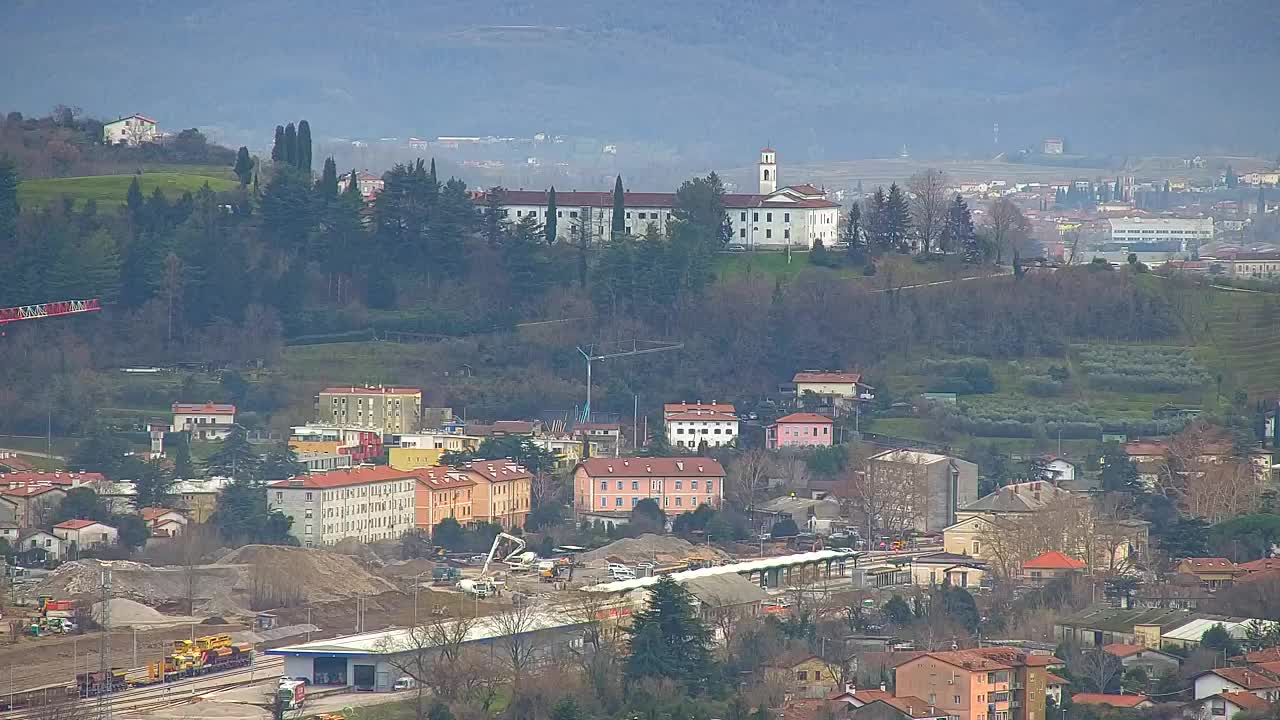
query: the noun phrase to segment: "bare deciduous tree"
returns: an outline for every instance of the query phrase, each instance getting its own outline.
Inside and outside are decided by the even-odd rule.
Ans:
[[[499,636],[497,644],[501,650],[501,657],[509,675],[518,686],[536,657],[537,647],[533,634],[540,626],[542,614],[529,603],[514,606],[489,618]]]
[[[998,198],[989,205],[986,220],[986,224],[991,242],[995,249],[997,265],[1007,255],[1012,256],[1013,252],[1028,236],[1030,229],[1029,223],[1019,208],[1009,198]]]
[[[908,181],[907,188],[911,196],[910,203],[912,225],[919,236],[922,252],[927,253],[932,251],[932,246],[940,238],[948,207],[947,187],[949,180],[941,170],[930,168],[912,176]]]
[[[768,452],[762,449],[752,449],[743,452],[731,461],[727,470],[726,484],[729,495],[740,507],[751,508],[764,496],[768,483],[772,461]]]
[[[473,618],[461,617],[452,620],[433,613],[426,622],[409,628],[403,637],[384,641],[384,650],[390,652],[391,664],[401,675],[413,678],[416,682],[415,717],[419,720],[426,717],[429,707],[427,691],[444,700],[452,700],[458,696],[463,682],[459,673],[465,640],[477,621]]]

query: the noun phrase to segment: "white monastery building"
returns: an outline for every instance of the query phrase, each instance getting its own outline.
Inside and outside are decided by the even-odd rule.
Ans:
[[[732,445],[739,435],[739,420],[732,404],[714,403],[681,403],[664,404],[664,423],[667,440],[671,447],[696,449],[704,440],[710,448]]]
[[[818,239],[830,247],[839,238],[840,205],[828,199],[826,191],[809,184],[780,187],[776,152],[770,147],[761,151],[757,171],[759,190],[757,194],[725,194],[724,204],[732,229],[731,243],[751,249],[810,249]],[[585,224],[593,239],[606,237],[613,223],[613,192],[556,192],[557,239],[571,240],[576,225]],[[642,236],[650,223],[663,234],[667,231],[675,206],[675,193],[624,192],[625,232]],[[500,202],[506,218],[514,222],[530,215],[544,225],[547,219],[548,192],[544,191],[504,190]],[[482,193],[476,201],[483,206],[486,198]]]
[[[130,146],[135,146],[160,140],[161,136],[156,121],[139,114],[135,114],[107,123],[103,124],[103,140],[106,145],[114,145],[123,144]]]

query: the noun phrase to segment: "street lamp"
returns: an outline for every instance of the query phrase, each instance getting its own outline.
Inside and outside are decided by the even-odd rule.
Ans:
[[[414,625],[416,628],[419,624],[419,615],[418,604],[419,592],[421,584],[421,578],[432,571],[425,571],[414,577]]]

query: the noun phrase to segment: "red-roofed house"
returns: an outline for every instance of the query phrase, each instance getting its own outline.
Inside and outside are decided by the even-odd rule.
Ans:
[[[895,695],[926,698],[948,716],[962,720],[992,720],[1001,716],[1013,720],[1044,720],[1048,667],[1062,662],[1053,656],[1029,654],[1012,647],[992,647],[979,649],[927,653],[898,666],[895,671]]]
[[[418,480],[413,471],[403,471],[387,466],[375,466],[344,469],[323,473],[304,475],[268,484],[268,504],[292,519],[290,532],[305,548],[331,545],[343,539],[351,538],[364,542],[399,539],[404,532],[415,527],[415,503]]]
[[[1125,669],[1142,668],[1146,673],[1148,677],[1154,678],[1176,670],[1180,667],[1180,659],[1176,656],[1148,647],[1137,645],[1116,643],[1102,646],[1103,651],[1119,659]]]
[[[109,483],[103,474],[95,472],[65,472],[25,471],[21,472],[0,473],[0,488],[10,487],[50,485],[68,489],[73,487],[88,486],[96,491],[101,491]]]
[[[1228,692],[1245,692],[1250,693],[1269,702],[1280,700],[1280,679],[1273,675],[1254,668],[1227,667],[1207,670],[1194,677],[1194,696],[1197,701],[1219,693]]]
[[[0,487],[0,519],[15,522],[22,528],[43,526],[52,512],[67,495],[64,488],[46,484],[29,484],[10,487]]]
[[[523,526],[531,507],[531,499],[533,476],[528,470],[509,459],[475,460],[456,470],[462,477],[475,483],[471,511],[475,520],[496,523],[507,529]]]
[[[826,197],[826,192],[808,184],[780,187],[775,153],[769,149],[761,152],[758,168],[759,194],[731,193],[723,195],[723,205],[729,220],[731,236],[730,243],[747,248],[810,248],[819,239],[829,246],[838,239],[839,205]],[[576,226],[584,226],[589,238],[606,239],[613,222],[613,195],[610,191],[573,192],[557,191],[556,196],[558,238],[569,241]],[[665,234],[672,219],[675,207],[675,192],[624,192],[624,229],[628,234],[643,235],[650,224]],[[491,199],[486,192],[473,194],[473,202],[485,212],[494,201],[507,221],[518,222],[527,217],[545,225],[548,209],[548,196],[546,191],[504,190],[499,197]]]
[[[1077,693],[1072,696],[1072,702],[1076,704],[1103,705],[1116,708],[1133,709],[1139,709],[1148,708],[1154,705],[1147,696],[1139,694],[1127,695],[1095,693]]]
[[[1280,570],[1280,558],[1264,558],[1236,565],[1238,570],[1248,574]]]
[[[1213,589],[1230,585],[1236,578],[1245,573],[1229,559],[1220,557],[1204,557],[1202,558],[1185,558],[1178,563],[1174,571],[1179,574],[1194,576],[1208,588]]]
[[[668,443],[673,447],[695,449],[705,442],[708,447],[721,447],[735,444],[739,433],[739,422],[733,405],[720,403],[670,403],[664,405],[664,426]]]
[[[190,432],[192,439],[207,440],[222,440],[229,434],[235,422],[236,406],[228,404],[209,403],[200,404],[182,403],[173,403],[172,407],[173,419],[170,428],[171,432]]]
[[[1271,708],[1271,703],[1250,693],[1240,692],[1224,692],[1215,694],[1197,701],[1188,706],[1189,716],[1197,720],[1229,720],[1239,713],[1244,712],[1254,713],[1260,716],[1269,712]]]
[[[140,510],[139,514],[150,530],[151,537],[168,538],[175,537],[183,532],[188,521],[187,516],[180,511],[162,507],[147,507]]]
[[[1026,561],[1022,565],[1023,578],[1036,583],[1044,582],[1056,578],[1083,572],[1087,566],[1085,562],[1071,557],[1059,551],[1047,551],[1036,557]]]
[[[461,473],[445,466],[433,466],[412,470],[417,479],[415,491],[415,524],[418,528],[429,531],[444,518],[451,517],[464,526],[476,520],[473,514],[473,494],[477,483]]]
[[[76,558],[78,551],[95,546],[113,544],[117,541],[118,533],[116,528],[97,521],[81,519],[73,519],[54,525],[52,530],[54,535],[63,542],[64,553],[67,557]]]
[[[723,501],[724,470],[718,461],[710,458],[695,457],[639,458],[589,458],[579,463],[574,470],[575,513],[611,512],[629,515],[633,507],[642,499],[653,498],[668,516],[693,511],[702,503],[718,509]]]
[[[1046,692],[1048,697],[1053,699],[1055,706],[1061,707],[1062,701],[1062,694],[1070,683],[1069,681],[1049,671],[1046,675]]]
[[[834,423],[831,418],[813,413],[799,412],[781,417],[773,424],[766,427],[766,447],[770,449],[789,447],[808,447],[819,446],[826,447],[834,444]]]
[[[860,401],[867,401],[874,398],[874,393],[871,387],[862,383],[861,374],[856,372],[805,370],[796,373],[792,378],[795,388],[797,403],[800,407],[809,407],[828,408],[837,413],[849,410]]]

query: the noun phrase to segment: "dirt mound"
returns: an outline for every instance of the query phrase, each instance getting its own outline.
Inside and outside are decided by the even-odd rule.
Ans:
[[[113,598],[110,602],[110,621],[113,626],[152,625],[181,621],[181,618],[173,618],[138,602],[125,598]],[[93,604],[92,614],[95,621],[101,623],[103,619],[103,601]]]
[[[195,613],[202,613],[201,605],[239,583],[245,573],[241,568],[208,566],[178,567],[155,567],[141,563],[126,561],[81,560],[63,564],[30,590],[31,595],[50,595],[56,598],[83,599],[100,597],[100,589],[104,570],[111,573],[111,596],[131,600],[153,607],[171,604],[185,607],[189,586]]]
[[[291,604],[294,600],[311,603],[378,594],[396,589],[392,583],[369,572],[354,557],[318,549],[261,545],[248,545],[229,552],[220,559],[214,566],[247,566],[248,589],[254,596],[261,596],[262,592],[279,597],[280,605]],[[256,601],[254,607],[271,607]]]
[[[645,534],[635,538],[624,538],[582,555],[581,559],[587,563],[604,562],[614,558],[625,563],[633,563],[645,561],[662,563],[679,561],[692,558],[703,560],[721,560],[729,557],[713,547],[696,545],[677,537]]]
[[[395,580],[411,580],[422,574],[429,574],[436,565],[433,561],[425,559],[412,559],[392,563],[380,568],[376,571],[379,576]]]

